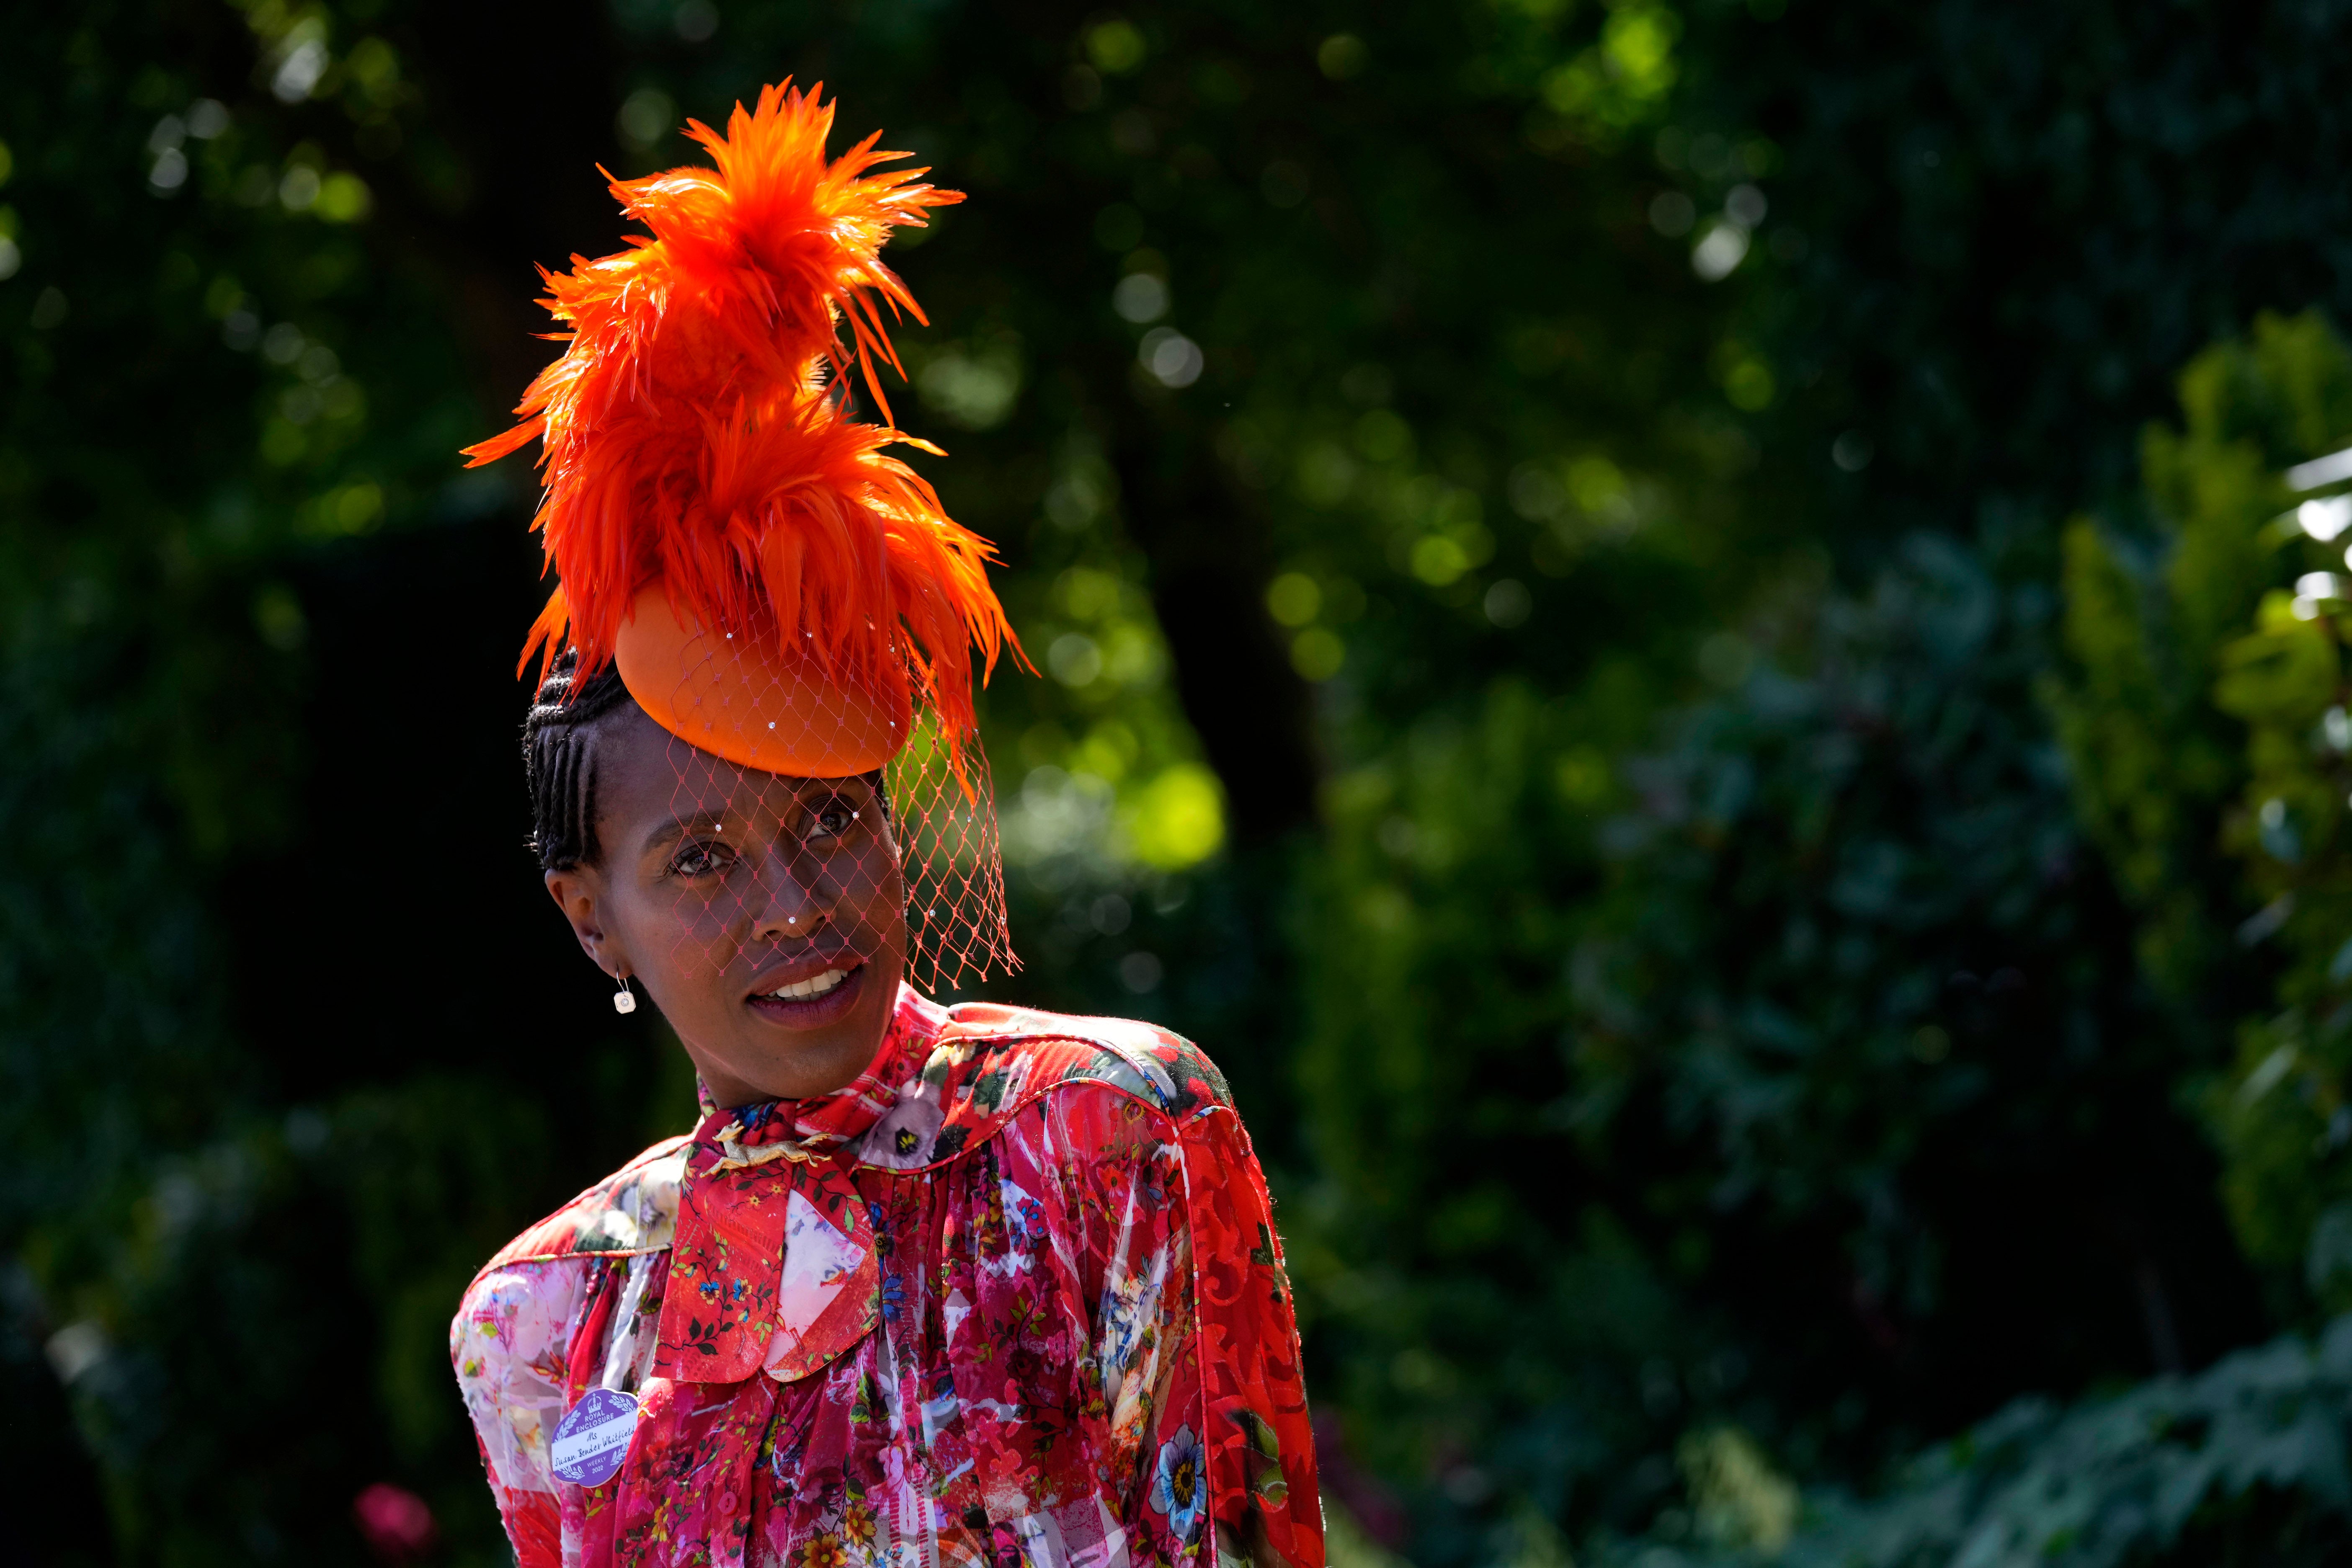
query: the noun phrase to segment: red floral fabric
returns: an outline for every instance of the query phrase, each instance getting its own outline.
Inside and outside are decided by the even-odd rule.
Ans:
[[[1217,1069],[1188,1042],[1146,1025],[975,1005],[942,1011],[907,991],[874,1066],[836,1095],[712,1112],[691,1136],[657,1145],[504,1248],[471,1286],[452,1328],[452,1357],[520,1568],[615,1564],[791,1564],[794,1568],[1074,1563],[1088,1568],[1250,1563],[1321,1568],[1321,1521],[1288,1285],[1261,1173]],[[637,1396],[638,1423],[619,1473],[590,1489],[554,1477],[550,1441],[563,1410],[597,1385]]]

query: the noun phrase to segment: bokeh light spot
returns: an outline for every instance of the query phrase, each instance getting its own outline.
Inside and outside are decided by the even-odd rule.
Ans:
[[[1320,682],[1335,677],[1344,666],[1346,654],[1345,644],[1337,634],[1325,627],[1308,627],[1293,639],[1290,658],[1294,668],[1305,679]]]
[[[1265,597],[1269,611],[1278,623],[1290,627],[1304,626],[1314,620],[1321,606],[1323,594],[1314,579],[1303,573],[1291,572],[1279,574],[1269,585]]]
[[[1318,68],[1327,79],[1337,81],[1349,79],[1361,73],[1369,63],[1370,50],[1362,39],[1351,34],[1342,33],[1327,37],[1317,48]]]
[[[1121,826],[1136,858],[1160,870],[1181,870],[1206,859],[1222,847],[1225,835],[1223,793],[1219,780],[1206,766],[1194,763],[1171,764],[1134,792],[1120,810]]]
[[[1086,38],[1086,51],[1095,68],[1108,77],[1128,74],[1142,64],[1147,53],[1147,45],[1142,34],[1134,25],[1119,18],[1098,24],[1087,31]]]

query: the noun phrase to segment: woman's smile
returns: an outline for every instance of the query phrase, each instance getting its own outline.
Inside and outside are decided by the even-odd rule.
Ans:
[[[793,1030],[803,1030],[829,1025],[856,1009],[868,973],[866,963],[845,954],[830,960],[817,960],[825,966],[809,974],[810,962],[803,961],[761,978],[747,1002],[751,1010],[764,1019]]]

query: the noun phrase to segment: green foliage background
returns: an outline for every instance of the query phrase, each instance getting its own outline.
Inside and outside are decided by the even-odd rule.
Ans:
[[[1515,0],[1369,8],[625,0],[536,19],[431,0],[127,0],[14,14],[0,84],[0,1464],[39,1506],[9,1550],[36,1563],[359,1560],[352,1495],[390,1480],[429,1500],[448,1562],[503,1560],[440,1345],[457,1290],[505,1236],[688,1114],[689,1084],[656,1023],[617,1021],[531,884],[512,739],[523,693],[507,672],[538,594],[523,477],[455,468],[539,363],[530,265],[612,249],[622,231],[591,165],[633,174],[684,157],[675,129],[788,74],[836,89],[850,135],[877,125],[972,197],[898,257],[932,323],[908,330],[908,425],[955,453],[932,469],[954,511],[1005,548],[1005,596],[1042,670],[987,694],[1028,1000],[1153,1016],[1199,1037],[1229,1069],[1279,1190],[1304,1314],[1340,1558],[1371,1565],[1777,1558],[1794,1563],[2325,1561],[2347,1542],[2344,1328],[2352,1301],[2352,942],[2341,546],[2294,523],[2286,469],[2352,442],[2349,128],[2330,70],[2352,27],[2343,5]]]

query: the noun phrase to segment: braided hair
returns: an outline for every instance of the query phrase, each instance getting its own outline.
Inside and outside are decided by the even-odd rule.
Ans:
[[[600,860],[601,849],[596,838],[594,733],[599,721],[632,700],[615,667],[610,663],[586,682],[577,682],[577,651],[566,649],[539,686],[522,728],[522,750],[534,823],[529,845],[544,870],[566,870]]]
[[[544,870],[566,870],[601,861],[596,826],[594,739],[600,720],[633,700],[613,662],[575,689],[577,652],[568,648],[551,668],[536,692],[522,730],[522,750],[534,823],[529,845]],[[887,821],[896,823],[883,769],[863,775],[878,801]]]

